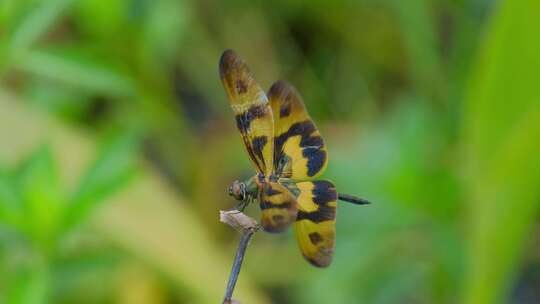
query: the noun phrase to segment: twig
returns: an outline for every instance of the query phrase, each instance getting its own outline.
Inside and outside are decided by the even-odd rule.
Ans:
[[[258,231],[260,227],[256,221],[238,210],[233,210],[229,211],[220,211],[220,221],[234,228],[242,234],[237,250],[229,278],[223,302],[223,304],[228,304],[239,303],[231,298],[238,278],[246,250],[250,240],[254,233]]]

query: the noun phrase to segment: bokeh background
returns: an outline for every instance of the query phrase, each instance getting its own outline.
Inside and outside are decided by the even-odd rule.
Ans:
[[[218,222],[218,210],[231,208],[236,203],[225,194],[228,183],[254,174],[234,126],[234,120],[218,76],[218,60],[224,49],[233,48],[245,59],[264,88],[283,78],[296,85],[326,140],[331,158],[325,177],[334,181],[340,191],[366,197],[374,203],[369,206],[338,205],[336,258],[329,269],[316,269],[302,259],[291,232],[280,235],[257,233],[250,246],[234,297],[244,303],[540,303],[540,228],[538,219],[540,200],[540,2],[533,0],[408,0],[311,1],[65,0],[0,0],[0,303],[221,303],[239,234]],[[256,206],[248,211],[257,218]]]

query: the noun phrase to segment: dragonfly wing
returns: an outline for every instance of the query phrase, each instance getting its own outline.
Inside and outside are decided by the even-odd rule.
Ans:
[[[310,117],[305,107],[300,95],[293,86],[284,81],[278,81],[272,85],[269,91],[268,96],[271,105],[274,118],[274,130],[275,134],[274,147],[274,169],[277,176],[288,178],[295,180],[308,180],[313,179],[321,174],[325,169],[327,162],[327,151],[323,138]]]
[[[219,68],[221,80],[227,95],[235,116],[237,127],[240,133],[245,147],[252,162],[259,173],[269,176],[273,170],[273,161],[274,129],[273,114],[268,100],[266,95],[254,78],[251,72],[244,61],[233,50],[227,50],[223,54],[220,60]]]
[[[286,188],[282,185],[276,182],[267,182],[263,184],[262,189],[259,194],[259,200],[261,211],[261,223],[265,231],[273,233],[281,232],[288,228],[297,218],[297,203],[293,194]]]
[[[310,181],[297,183],[298,192],[297,201],[299,210],[297,214],[297,218],[294,225],[296,238],[301,251],[304,257],[313,265],[319,267],[326,267],[331,263],[334,251],[335,237],[336,233],[335,224],[337,193],[335,187],[331,182],[324,180]]]

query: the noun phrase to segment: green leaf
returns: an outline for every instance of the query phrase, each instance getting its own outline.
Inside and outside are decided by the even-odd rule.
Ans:
[[[136,152],[138,144],[138,136],[134,133],[126,135],[108,138],[103,145],[102,149],[97,158],[81,179],[78,188],[71,198],[65,221],[66,230],[86,219],[91,212],[98,204],[102,202],[109,196],[124,186],[134,175],[136,167]]]
[[[49,30],[51,26],[55,23],[65,10],[71,4],[72,0],[42,0],[32,6],[27,15],[16,29],[11,38],[10,45],[12,54],[18,56],[21,52],[26,50],[45,33]]]
[[[190,7],[183,1],[156,1],[154,5],[150,7],[148,17],[145,21],[144,27],[144,31],[142,36],[144,44],[148,46],[150,53],[159,58],[161,62],[174,60],[180,51],[181,41],[187,29],[186,25],[189,20],[190,12]]]
[[[537,38],[537,30],[540,26],[540,19],[536,16],[540,8],[540,2],[533,0],[502,1],[494,16],[474,71],[471,88],[464,109],[465,117],[463,126],[468,187],[471,204],[471,218],[475,219],[471,224],[469,256],[464,303],[504,303],[519,266],[524,243],[536,219],[540,205],[540,154],[540,94],[537,75],[540,68],[540,42]]]
[[[63,49],[59,50],[45,50],[33,51],[26,53],[24,57],[14,63],[15,67],[20,70],[38,76],[55,80],[80,88],[116,96],[131,96],[135,94],[135,88],[132,80],[113,65],[83,53],[79,50],[72,50]]]
[[[435,31],[435,21],[432,15],[432,1],[425,0],[399,1],[394,0],[390,2],[394,7],[396,11],[408,57],[408,63],[415,86],[419,94],[423,94],[430,97],[441,97],[443,81],[441,58]]]
[[[18,230],[22,230],[22,224],[23,215],[22,204],[21,199],[10,177],[7,173],[0,170],[0,221],[2,224]]]
[[[91,37],[97,37],[101,39],[105,37],[110,38],[118,37],[119,34],[125,34],[128,29],[129,20],[128,18],[129,6],[132,1],[120,0],[115,1],[101,0],[78,0],[75,6],[74,15],[76,18],[77,25],[83,33]]]
[[[25,219],[25,223],[28,235],[36,244],[41,250],[48,250],[54,242],[58,226],[58,221],[63,202],[60,192],[57,170],[50,148],[46,145],[43,145],[34,152],[22,165],[17,171],[16,177],[19,190],[23,200]]]
[[[19,269],[19,270],[14,281],[10,282],[6,296],[6,303],[29,304],[34,304],[47,303],[48,289],[49,291],[50,275],[46,265],[34,265],[33,267],[26,269]]]
[[[10,32],[12,32],[16,22],[15,21],[20,13],[22,7],[30,5],[28,0],[4,0],[0,2],[0,28],[1,28],[0,32],[2,36],[0,40],[10,38],[6,35]]]
[[[33,79],[27,82],[26,90],[24,92],[27,102],[39,109],[54,114],[68,122],[80,122],[87,118],[88,111],[91,110],[92,100],[92,95],[75,88],[71,86],[59,84],[58,82],[51,81],[47,79],[37,78],[39,79]]]

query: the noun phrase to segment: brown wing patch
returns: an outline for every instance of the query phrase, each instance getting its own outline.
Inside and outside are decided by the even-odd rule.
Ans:
[[[303,256],[313,265],[319,267],[326,267],[331,263],[334,251],[335,237],[335,222],[337,195],[334,185],[330,181],[321,180],[317,181],[301,182],[297,184],[298,191],[297,201],[299,210],[296,221],[294,225],[296,238]]]
[[[274,159],[275,173],[279,176],[296,180],[303,180],[315,178],[323,172],[327,163],[327,153],[323,138],[308,114],[301,97],[294,87],[284,81],[278,81],[272,85],[268,94],[274,118],[274,130],[275,134],[274,147]]]
[[[226,50],[220,59],[219,70],[222,83],[229,99],[230,105],[235,115],[236,123],[237,127],[241,134],[242,140],[250,158],[258,172],[269,176],[273,170],[273,159],[274,129],[273,115],[267,98],[263,90],[254,79],[252,74],[244,61],[233,50]]]
[[[265,231],[273,233],[283,232],[291,224],[295,221],[297,214],[297,204],[295,198],[287,188],[275,182],[265,182],[259,194],[259,199],[260,207],[262,212],[261,217],[261,223]]]

